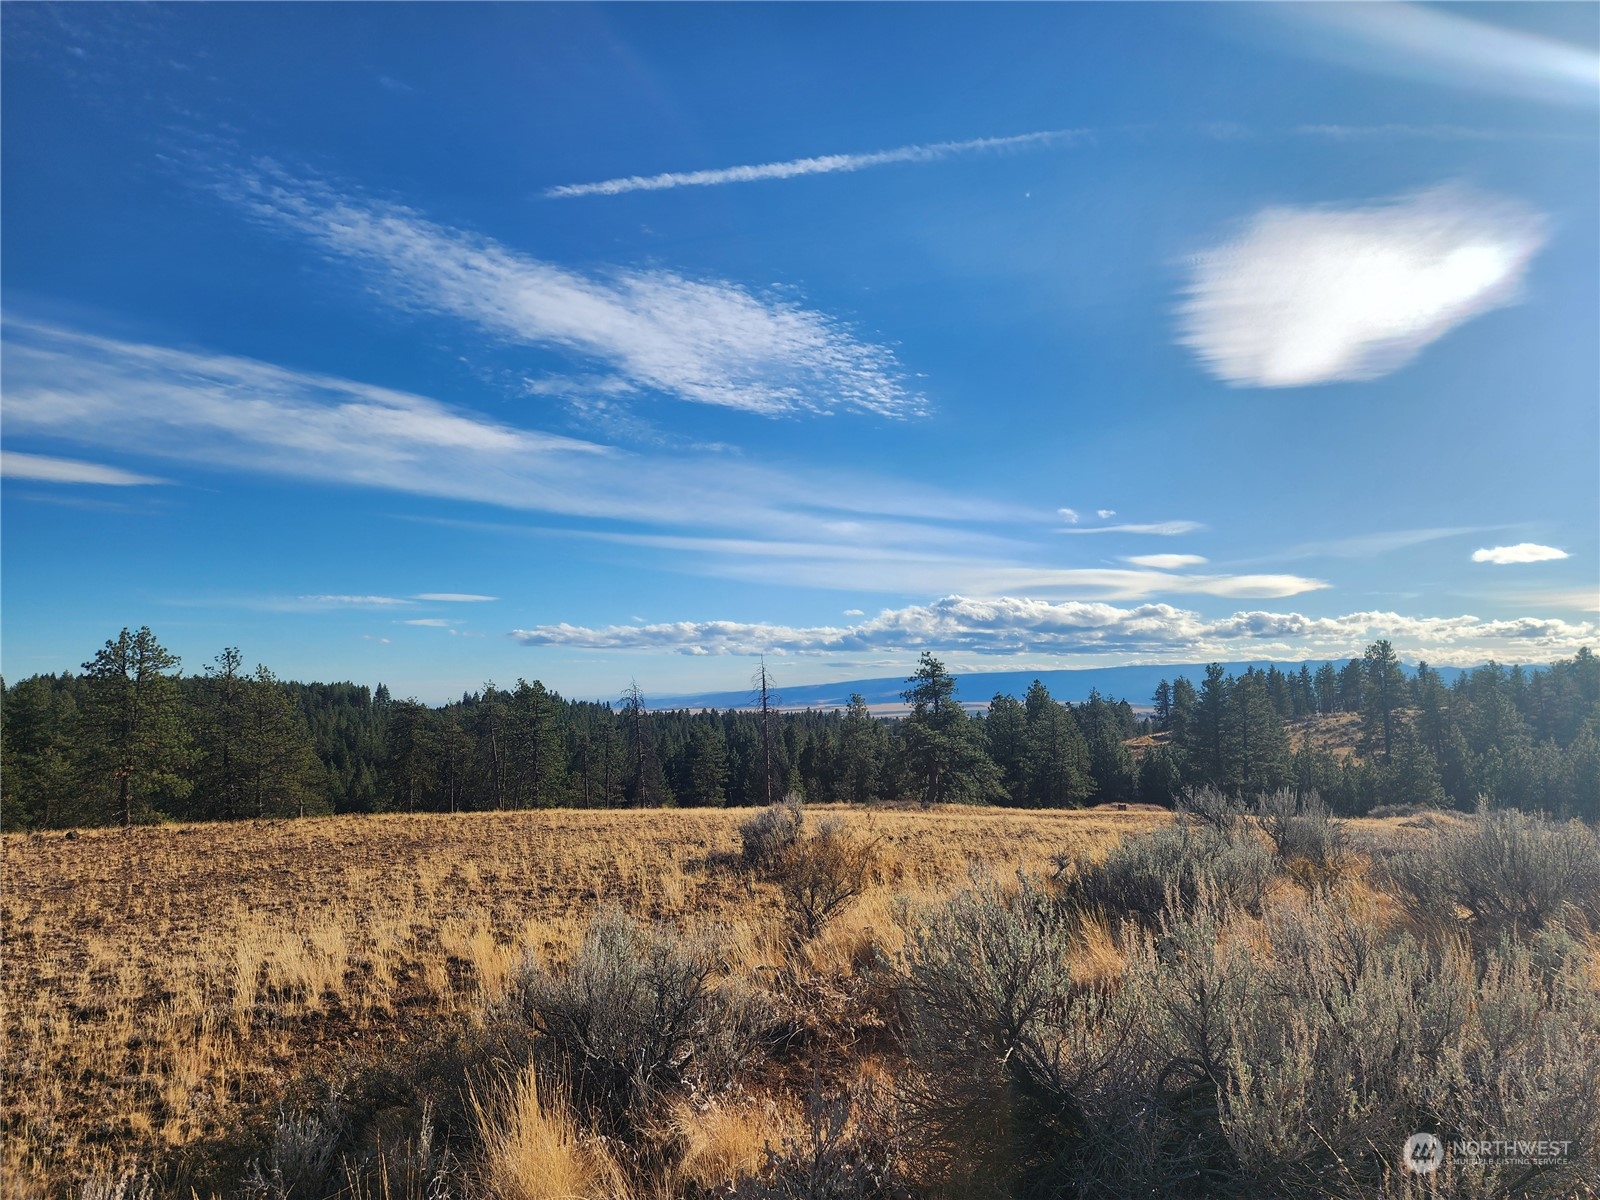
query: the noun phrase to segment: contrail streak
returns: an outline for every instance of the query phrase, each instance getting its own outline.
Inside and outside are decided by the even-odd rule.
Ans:
[[[875,166],[898,163],[931,162],[958,154],[1039,146],[1086,136],[1086,130],[1052,130],[1002,137],[906,146],[873,153],[818,156],[772,163],[618,178],[604,181],[554,186],[543,193],[548,199],[597,195],[615,195],[634,191],[661,190],[685,186],[708,186],[789,178],[805,175],[856,171]]]

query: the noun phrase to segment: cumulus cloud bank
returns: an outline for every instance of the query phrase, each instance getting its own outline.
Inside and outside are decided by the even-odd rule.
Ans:
[[[1557,548],[1531,543],[1521,543],[1516,545],[1477,549],[1472,555],[1472,562],[1502,565],[1522,564],[1569,558],[1566,552]]]
[[[1180,315],[1180,342],[1194,350],[1210,373],[1236,386],[1285,387],[1377,378],[1398,369],[1429,344],[1468,319],[1517,300],[1526,266],[1545,241],[1544,218],[1516,202],[1448,186],[1383,203],[1350,209],[1274,207],[1259,212],[1237,238],[1196,256]]]
[[[1246,656],[1289,659],[1350,656],[1378,637],[1390,639],[1402,653],[1442,665],[1473,663],[1495,654],[1529,662],[1567,656],[1596,639],[1597,625],[1539,618],[1411,617],[1391,612],[1363,612],[1323,618],[1252,610],[1217,619],[1162,603],[1123,607],[1101,602],[1052,602],[1018,597],[978,598],[951,595],[929,604],[886,610],[867,620],[844,626],[797,627],[729,621],[692,621],[590,628],[563,623],[513,631],[511,636],[525,645],[615,650],[662,650],[692,655],[819,654],[841,652],[934,650],[999,656],[1046,653],[1054,655],[1131,655],[1175,661]]]
[[[218,185],[223,194],[263,221],[305,238],[329,253],[359,266],[382,285],[377,294],[398,306],[447,315],[476,325],[495,338],[566,350],[619,371],[621,382],[692,402],[770,415],[851,408],[896,418],[923,413],[923,398],[905,387],[899,362],[887,347],[859,340],[838,320],[785,299],[757,294],[733,282],[691,278],[658,268],[588,275],[522,254],[494,241],[432,222],[409,208],[344,193],[264,165],[256,172]]]

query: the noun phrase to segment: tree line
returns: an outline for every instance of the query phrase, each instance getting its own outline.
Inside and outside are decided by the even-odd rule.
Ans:
[[[358,684],[282,682],[264,665],[248,671],[237,648],[226,648],[194,676],[144,627],[111,640],[77,673],[37,675],[3,688],[0,821],[8,829],[176,820],[242,819],[343,812],[507,810],[566,806],[759,805],[797,794],[814,803],[907,800],[1051,807],[1139,800],[1167,804],[1185,787],[1207,785],[1246,795],[1286,786],[1317,790],[1341,812],[1358,813],[1387,802],[1472,806],[1480,794],[1508,804],[1596,818],[1600,795],[1600,662],[1589,651],[1533,672],[1490,665],[1462,675],[1449,688],[1424,664],[1408,676],[1385,641],[1340,668],[1248,670],[1237,678],[1211,666],[1197,688],[1186,678],[1160,682],[1151,715],[1140,717],[1128,702],[1093,693],[1081,704],[1060,703],[1036,680],[1022,699],[997,694],[984,712],[970,712],[955,700],[956,679],[927,652],[903,692],[905,716],[875,717],[859,694],[839,711],[780,711],[763,663],[748,709],[653,711],[635,683],[615,703],[568,700],[536,681],[484,687],[436,708]],[[1291,752],[1291,725],[1313,715],[1343,712],[1359,715],[1360,758],[1341,758],[1308,742]]]
[[[1161,742],[1141,757],[1138,789],[1146,800],[1170,795],[1182,787],[1208,785],[1229,793],[1254,794],[1284,787],[1319,793],[1339,814],[1356,816],[1386,805],[1476,807],[1481,798],[1495,805],[1600,820],[1600,660],[1586,647],[1571,658],[1532,670],[1491,663],[1459,674],[1450,686],[1424,662],[1408,674],[1388,641],[1377,641],[1339,669],[1324,663],[1316,672],[1249,669],[1236,678],[1212,664],[1197,688],[1185,677],[1157,684],[1152,721]],[[1289,730],[1314,715],[1352,714],[1355,754],[1340,755],[1306,736],[1292,753]]]

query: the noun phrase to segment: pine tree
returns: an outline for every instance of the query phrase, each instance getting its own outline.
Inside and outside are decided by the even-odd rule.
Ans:
[[[1392,755],[1398,713],[1409,695],[1406,681],[1397,656],[1388,640],[1380,640],[1367,647],[1362,659],[1361,682],[1363,730],[1363,741],[1369,749],[1381,748],[1382,757],[1387,761]]]
[[[195,793],[199,800],[196,816],[230,820],[246,814],[246,787],[242,748],[246,733],[246,711],[245,694],[251,682],[241,671],[242,657],[237,647],[225,647],[205,669],[199,683],[199,701],[194,719],[198,755]]]
[[[187,776],[189,744],[175,675],[181,660],[163,648],[147,626],[134,633],[124,628],[116,640],[109,641],[84,668],[87,693],[83,724],[90,741],[88,752],[92,775],[108,785],[113,801],[113,817],[126,827],[150,814],[162,802],[184,798],[192,785]]]
[[[270,814],[304,816],[309,809],[319,809],[316,793],[320,770],[308,727],[268,668],[260,664],[244,692],[244,727],[240,748],[245,791],[254,816],[261,817]]]
[[[860,693],[852,693],[842,722],[839,769],[845,799],[853,803],[867,803],[876,796],[884,755],[883,726],[872,719],[864,698]]]
[[[988,753],[1000,770],[1006,791],[1012,804],[1021,806],[1028,802],[1028,726],[1026,709],[1013,696],[997,693],[991,702],[984,723]]]
[[[1230,788],[1245,796],[1271,791],[1285,784],[1288,768],[1288,744],[1281,717],[1269,698],[1267,682],[1260,671],[1248,670],[1230,687],[1230,720],[1226,738],[1229,761],[1225,773]]]
[[[1090,775],[1090,752],[1078,723],[1066,707],[1053,699],[1042,682],[1036,679],[1026,695],[1024,706],[1027,719],[1028,747],[1026,775],[1028,803],[1036,807],[1063,807],[1080,805],[1093,794],[1094,785]]]
[[[1231,721],[1230,698],[1232,679],[1225,674],[1220,664],[1214,663],[1207,666],[1196,706],[1189,744],[1184,747],[1197,781],[1220,789],[1228,786],[1228,744]]]
[[[85,818],[79,801],[82,791],[77,732],[78,710],[70,688],[53,676],[34,676],[4,690],[0,738],[0,827],[11,829],[79,823]]]
[[[940,661],[924,650],[917,671],[905,681],[911,686],[901,694],[912,710],[899,729],[908,766],[924,807],[947,802],[988,802],[1005,794],[1002,779],[985,748],[981,722],[969,719],[954,699],[955,681]]]
[[[698,722],[692,728],[689,740],[685,786],[679,789],[684,804],[706,806],[723,806],[726,802],[726,784],[728,769],[726,742],[719,728],[708,722]]]
[[[1172,689],[1167,680],[1163,678],[1159,681],[1153,697],[1153,716],[1156,729],[1160,731],[1168,730],[1172,714]]]

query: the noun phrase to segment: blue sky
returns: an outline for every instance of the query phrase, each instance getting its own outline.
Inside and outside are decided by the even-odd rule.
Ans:
[[[73,669],[122,626],[147,624],[196,671],[228,644],[286,677],[358,680],[433,701],[525,675],[577,696],[612,696],[633,677],[650,694],[740,687],[761,652],[790,684],[898,673],[931,648],[959,671],[1350,655],[1378,636],[1429,662],[1545,661],[1600,642],[1600,11],[1592,6],[906,5],[9,5],[3,8],[3,672]]]

